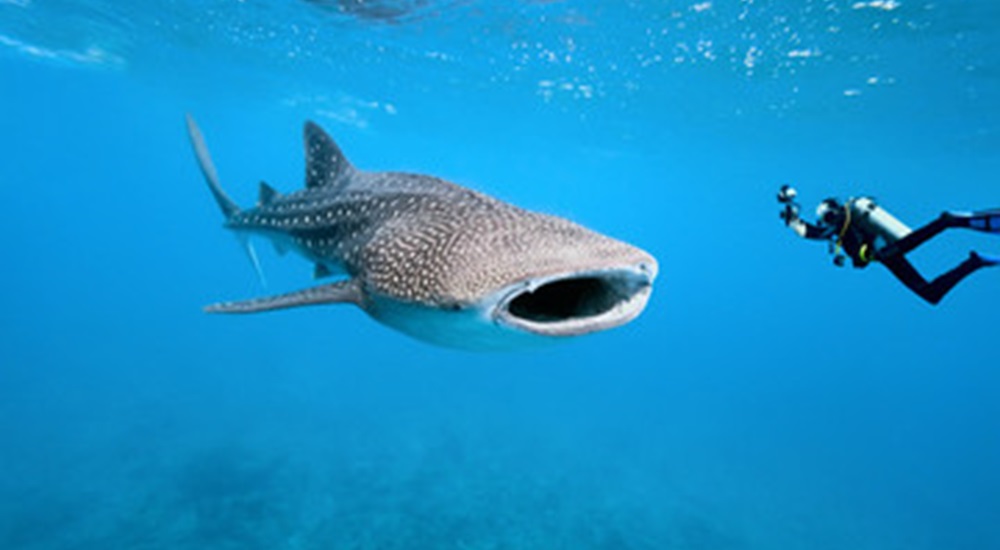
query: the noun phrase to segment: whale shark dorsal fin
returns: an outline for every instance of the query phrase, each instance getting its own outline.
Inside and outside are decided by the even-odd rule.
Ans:
[[[258,206],[265,206],[271,204],[276,198],[280,197],[280,193],[264,181],[260,182],[258,201]]]
[[[252,313],[305,306],[338,303],[349,303],[358,305],[363,302],[361,283],[356,279],[350,279],[328,284],[309,288],[284,294],[233,302],[224,302],[211,305],[204,308],[207,313]]]
[[[344,188],[354,171],[353,167],[330,136],[314,122],[307,120],[304,130],[304,136],[306,155],[306,188],[330,187],[334,191],[338,191]]]

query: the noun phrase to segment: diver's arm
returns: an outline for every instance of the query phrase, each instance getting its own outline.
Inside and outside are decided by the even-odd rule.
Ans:
[[[811,224],[802,220],[799,215],[800,207],[796,200],[797,192],[794,188],[786,184],[781,187],[777,196],[777,200],[784,206],[780,216],[787,226],[798,235],[803,238],[814,240],[824,240],[831,238],[831,232],[829,228]]]
[[[793,222],[789,223],[789,227],[797,234],[801,237],[813,240],[827,240],[831,237],[831,233],[829,229],[824,228],[805,222],[800,219],[797,219]]]
[[[830,229],[811,224],[802,220],[798,215],[799,209],[797,205],[792,203],[787,203],[781,216],[787,226],[800,237],[813,240],[825,240],[830,238]]]

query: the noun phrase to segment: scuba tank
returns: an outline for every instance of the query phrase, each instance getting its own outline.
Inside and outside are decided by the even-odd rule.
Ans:
[[[911,229],[878,205],[870,197],[850,198],[841,209],[842,216],[836,223],[840,224],[840,228],[831,241],[831,251],[834,255],[834,263],[838,266],[843,266],[845,262],[844,250],[851,258],[855,267],[864,267],[876,259],[881,251],[911,233]]]
[[[869,196],[848,200],[848,207],[850,214],[850,224],[855,224],[862,233],[870,235],[876,251],[887,245],[893,244],[913,231],[898,219],[879,206]]]

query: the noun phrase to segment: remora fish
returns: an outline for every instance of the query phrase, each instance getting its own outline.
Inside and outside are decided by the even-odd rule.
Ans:
[[[252,233],[269,237],[280,252],[291,248],[315,264],[315,277],[346,276],[338,281],[281,295],[210,305],[205,311],[216,313],[248,313],[317,304],[348,303],[359,306],[376,320],[419,339],[444,346],[477,349],[522,347],[547,338],[580,335],[623,325],[637,316],[645,308],[658,265],[649,253],[559,217],[529,211],[435,177],[408,173],[362,171],[352,166],[332,139],[316,123],[305,123],[306,188],[283,196],[262,181],[257,206],[241,210],[222,189],[200,131],[189,115],[188,130],[201,169],[226,219],[225,226],[244,237]],[[256,266],[254,250],[246,245]]]

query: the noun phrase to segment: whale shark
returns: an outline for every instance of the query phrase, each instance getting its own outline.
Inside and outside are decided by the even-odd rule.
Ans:
[[[223,189],[198,125],[187,115],[188,132],[200,169],[225,219],[224,226],[239,236],[259,272],[259,262],[247,237],[253,235],[269,238],[279,252],[294,251],[313,264],[316,279],[331,278],[331,282],[288,293],[209,305],[204,310],[211,313],[251,313],[322,304],[353,304],[381,323],[423,341],[447,347],[488,350],[529,347],[547,341],[592,333],[624,325],[638,316],[647,304],[658,267],[650,253],[557,216],[526,210],[474,190],[428,175],[387,171],[368,171],[355,168],[331,137],[313,121],[304,124],[305,187],[285,195],[262,181],[256,206],[240,208]]]

